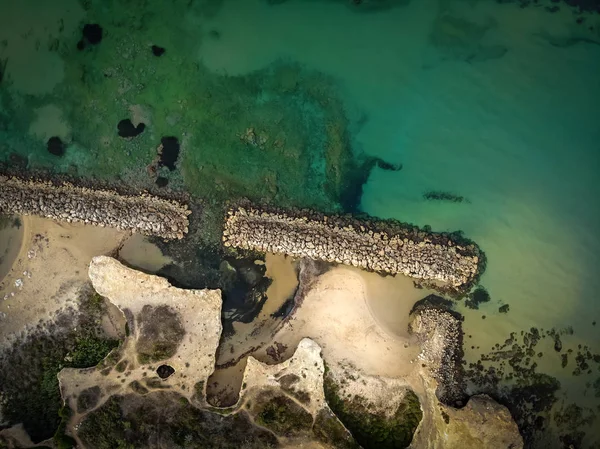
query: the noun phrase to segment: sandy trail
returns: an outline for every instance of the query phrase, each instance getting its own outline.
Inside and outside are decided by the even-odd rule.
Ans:
[[[29,216],[21,218],[23,235],[19,250],[12,266],[0,283],[0,311],[3,317],[0,321],[0,345],[7,344],[12,334],[18,333],[36,325],[39,321],[49,319],[59,310],[68,305],[75,305],[78,292],[82,285],[88,283],[87,270],[92,257],[113,252],[130,233],[108,228],[93,227],[76,224],[58,223],[44,218]]]

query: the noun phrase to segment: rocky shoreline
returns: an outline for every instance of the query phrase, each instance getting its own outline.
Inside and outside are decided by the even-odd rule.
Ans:
[[[436,396],[441,403],[454,407],[463,407],[468,399],[465,391],[464,368],[462,363],[463,359],[463,337],[461,316],[445,307],[443,298],[431,295],[416,303],[411,312],[411,320],[409,324],[409,332],[417,337],[422,349],[419,358],[429,369],[432,376],[437,382]]]
[[[434,233],[391,220],[359,219],[349,216],[328,216],[307,210],[287,211],[263,208],[244,204],[230,209],[226,218],[223,233],[223,242],[226,247],[275,253],[349,265],[373,271],[392,274],[402,274],[424,281],[441,282],[455,291],[465,292],[474,284],[485,268],[485,256],[477,245],[455,234]]]
[[[147,235],[152,235],[167,239],[181,239],[188,231],[189,217],[190,211],[186,205],[174,200],[169,200],[143,193],[139,195],[124,195],[112,190],[103,190],[77,186],[66,182],[62,183],[17,177],[0,175],[0,212],[7,214],[22,215],[35,215],[60,221],[83,223],[103,227],[110,227],[137,232]]]

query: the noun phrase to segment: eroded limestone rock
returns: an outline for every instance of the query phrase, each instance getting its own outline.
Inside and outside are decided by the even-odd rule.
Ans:
[[[72,410],[83,413],[99,407],[112,395],[145,394],[155,390],[174,390],[190,401],[195,394],[195,387],[198,382],[206,382],[214,367],[215,355],[222,329],[220,317],[221,309],[221,296],[219,290],[185,290],[174,287],[165,279],[128,268],[110,257],[101,256],[93,259],[90,265],[89,276],[96,291],[106,297],[126,315],[129,335],[121,345],[107,356],[96,368],[84,369],[63,369],[59,374],[62,395]],[[159,364],[173,370],[172,375],[162,378],[158,372]],[[74,418],[75,422],[80,418],[77,413]]]
[[[462,325],[460,315],[443,307],[441,299],[432,295],[414,305],[409,331],[417,337],[422,349],[416,369],[423,383],[424,392],[421,396],[425,412],[423,421],[415,435],[412,447],[417,448],[472,449],[486,448],[493,449],[523,449],[523,440],[519,432],[518,427],[507,408],[497,403],[491,398],[485,395],[467,397],[463,377]]]
[[[466,400],[464,380],[464,371],[462,363],[463,354],[462,343],[462,328],[461,317],[457,314],[436,305],[432,305],[427,297],[421,304],[417,303],[412,312],[412,318],[409,324],[409,332],[417,336],[421,346],[421,351],[418,357],[422,365],[438,383],[436,394],[441,403],[456,406],[463,406]]]
[[[517,427],[507,410],[487,397],[473,397],[462,410],[441,404],[435,394],[438,384],[448,381],[440,367],[456,350],[461,321],[447,311],[424,304],[415,310],[411,327],[423,344],[422,362],[407,379],[390,379],[366,374],[349,365],[336,364],[326,370],[318,343],[308,339],[302,339],[292,357],[276,365],[266,365],[249,356],[238,404],[227,409],[214,409],[203,402],[206,382],[214,367],[215,355],[221,331],[220,316],[221,299],[218,291],[176,289],[164,279],[135,271],[108,257],[97,257],[92,261],[89,274],[95,289],[119,307],[128,319],[129,335],[119,349],[114,351],[98,367],[83,370],[65,369],[59,374],[62,396],[74,413],[67,428],[84,448],[102,449],[128,443],[138,447],[168,447],[215,438],[220,442],[253,448],[272,446],[289,447],[358,449],[357,438],[388,444],[380,447],[446,448],[522,448]],[[139,360],[139,342],[152,334],[162,345],[156,358]],[[155,355],[151,342],[155,339],[149,338],[142,346],[145,354]],[[416,379],[424,383],[414,390]]]
[[[523,441],[516,424],[507,408],[499,404],[487,395],[478,395],[470,398],[466,406],[461,409],[457,409],[450,407],[441,407],[442,421],[437,423],[437,433],[429,447],[442,447],[446,449],[478,449],[482,448],[491,449],[523,449]]]

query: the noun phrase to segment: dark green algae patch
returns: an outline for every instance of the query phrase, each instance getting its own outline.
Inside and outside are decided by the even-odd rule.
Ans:
[[[211,205],[242,196],[283,206],[311,207],[326,211],[354,211],[358,207],[363,184],[378,161],[361,154],[353,145],[346,111],[334,78],[292,62],[278,61],[262,69],[236,77],[212,72],[198,60],[197,53],[207,33],[201,33],[207,6],[193,4],[186,0],[174,0],[169,8],[149,2],[122,3],[85,1],[86,20],[102,27],[104,38],[96,45],[77,50],[80,33],[61,37],[55,50],[65,63],[64,80],[44,97],[26,96],[12,89],[10,80],[5,80],[0,96],[0,160],[29,170],[48,170],[80,177],[115,181],[142,189],[157,185],[190,192],[195,197],[208,198]],[[49,154],[46,142],[28,133],[37,116],[35,109],[53,103],[61,110],[63,120],[70,129],[69,135],[58,136],[65,145],[64,156]],[[177,140],[181,146],[178,159],[167,167],[156,163],[164,149],[164,138]],[[143,133],[125,138],[119,135],[118,124],[125,120],[136,122],[133,110],[145,126]],[[159,39],[167,53],[158,59],[147,44]],[[188,17],[198,17],[199,28],[185,29]],[[166,23],[173,27],[168,33],[157,33]]]
[[[419,401],[415,393],[409,390],[401,404],[391,417],[386,416],[381,412],[372,411],[366,398],[358,396],[350,397],[342,397],[341,388],[326,367],[324,382],[324,388],[326,401],[331,409],[343,424],[350,432],[358,444],[365,449],[403,449],[408,447],[412,441],[413,436],[423,416]],[[340,447],[354,447],[349,444]]]

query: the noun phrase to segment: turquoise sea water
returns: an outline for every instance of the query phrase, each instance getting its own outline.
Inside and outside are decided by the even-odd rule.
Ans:
[[[374,167],[364,186],[359,208],[372,215],[431,226],[435,230],[461,230],[483,248],[490,262],[482,281],[493,299],[476,311],[465,309],[465,330],[481,350],[466,348],[468,360],[474,360],[514,331],[573,327],[573,335],[564,336],[565,346],[587,345],[595,352],[600,347],[600,301],[600,13],[580,12],[564,3],[499,3],[489,0],[366,1],[356,7],[346,1],[291,0],[271,3],[264,0],[177,2],[170,7],[141,0],[121,9],[116,1],[101,7],[93,2],[67,1],[43,11],[44,2],[1,0],[0,60],[6,60],[4,89],[11,89],[11,107],[19,111],[12,130],[28,129],[28,139],[12,137],[0,143],[5,155],[16,148],[33,167],[47,165],[43,141],[55,134],[84,147],[71,151],[61,163],[64,171],[71,165],[91,168],[96,157],[90,147],[108,145],[100,124],[92,130],[72,112],[79,97],[66,99],[64,82],[72,82],[74,59],[87,57],[64,49],[56,53],[45,51],[48,35],[53,33],[71,45],[92,10],[92,21],[107,17],[126,17],[120,28],[113,22],[99,48],[110,45],[111,36],[119,39],[108,55],[98,55],[86,63],[114,71],[131,64],[126,33],[144,34],[135,44],[165,43],[166,57],[176,51],[201,68],[187,74],[191,84],[139,94],[138,101],[153,118],[157,136],[170,126],[184,128],[195,139],[183,156],[188,164],[201,165],[202,130],[203,123],[185,119],[211,103],[210,96],[192,100],[194,84],[206,79],[243,80],[287,63],[302,72],[324,74],[344,106],[352,150],[403,166],[399,172]],[[599,364],[591,363],[592,374],[572,375],[574,360],[566,369],[550,346],[539,368],[562,382],[561,398],[598,412],[600,388]],[[136,99],[126,97],[137,88],[134,84],[94,90],[93,95],[111,96],[121,117],[102,112],[116,124]],[[321,111],[304,102],[305,109],[291,108],[304,117],[299,134],[318,129]],[[244,113],[251,117],[271,102],[270,91],[263,86],[252,94],[255,101]],[[463,203],[425,201],[422,194],[429,191],[446,191],[467,198]],[[321,138],[303,135],[298,158],[303,159],[302,145],[321,145]],[[165,105],[171,97],[183,102],[188,87],[190,104],[170,109]],[[245,86],[223,87],[224,97],[242,95]],[[147,165],[153,152],[149,139],[139,149]],[[233,111],[237,133],[249,125]],[[509,314],[497,313],[500,304],[510,304]],[[269,179],[259,179],[256,185],[270,189]],[[228,112],[217,110],[221,121],[227,125]],[[311,165],[317,174],[323,170],[318,161]],[[265,165],[273,161],[267,156],[255,163]],[[173,175],[173,186],[190,181],[182,180]],[[250,176],[241,169],[231,177]],[[561,8],[553,14],[546,9],[556,5]],[[118,105],[119,94],[128,101]],[[369,9],[372,4],[390,7]]]

